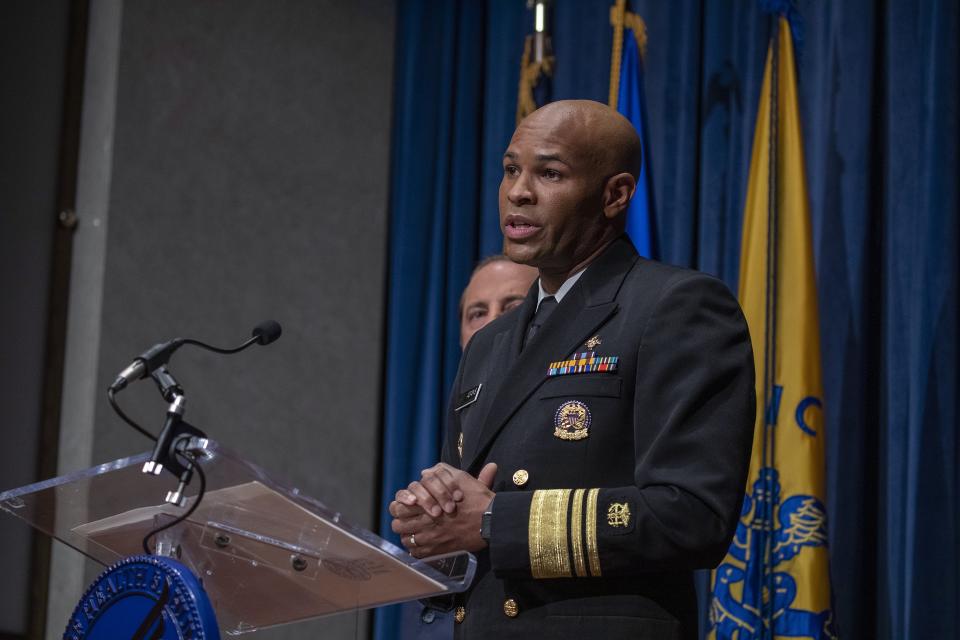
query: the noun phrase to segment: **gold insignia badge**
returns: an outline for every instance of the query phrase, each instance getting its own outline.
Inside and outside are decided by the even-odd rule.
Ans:
[[[630,518],[630,511],[628,503],[611,503],[607,512],[607,521],[610,526],[615,527],[625,527],[629,526]]]
[[[455,610],[454,620],[457,624],[461,624],[464,620],[466,614],[465,607],[459,605]]]
[[[585,342],[585,346],[589,349],[593,349],[602,343],[602,341],[599,335],[595,335]]]
[[[555,427],[554,436],[560,439],[574,441],[588,437],[592,418],[589,408],[580,401],[573,400],[563,403],[557,410],[555,416]]]
[[[459,456],[462,460],[463,451],[463,447],[464,439],[463,432],[460,432],[458,439],[457,448]]]

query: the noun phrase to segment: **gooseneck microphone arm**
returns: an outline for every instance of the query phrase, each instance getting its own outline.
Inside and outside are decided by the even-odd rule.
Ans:
[[[281,326],[275,321],[269,320],[258,325],[253,329],[251,338],[236,348],[224,348],[213,346],[198,340],[187,338],[178,338],[162,343],[158,343],[133,360],[118,376],[109,389],[115,393],[125,388],[130,382],[141,379],[154,373],[158,368],[163,367],[168,363],[174,352],[184,345],[196,346],[212,352],[223,354],[233,354],[244,350],[254,344],[267,345],[279,338],[282,332]]]
[[[116,394],[125,388],[130,382],[150,376],[154,378],[165,400],[172,402],[172,391],[177,389],[182,396],[183,391],[169,373],[166,366],[175,351],[184,345],[196,346],[219,354],[233,354],[244,350],[255,343],[266,346],[279,338],[282,332],[281,326],[275,321],[270,320],[259,324],[253,329],[251,338],[236,348],[220,348],[198,340],[179,338],[155,345],[133,360],[117,377],[108,389],[107,395],[110,406],[121,419],[135,430],[149,439],[156,441],[157,437],[142,427],[122,410],[116,399]]]
[[[122,410],[116,400],[116,394],[125,388],[130,382],[149,376],[154,379],[162,395],[167,402],[172,402],[176,395],[183,396],[183,390],[173,377],[166,366],[175,351],[185,344],[195,346],[220,354],[234,354],[246,349],[254,344],[267,345],[278,339],[282,333],[282,328],[276,321],[270,320],[258,324],[252,331],[251,338],[235,348],[221,348],[193,339],[178,338],[162,343],[158,343],[133,360],[118,376],[108,389],[107,394],[110,405],[123,421],[149,439],[156,441],[157,437],[139,425]]]

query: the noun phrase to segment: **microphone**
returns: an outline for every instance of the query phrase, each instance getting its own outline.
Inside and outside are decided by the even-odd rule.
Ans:
[[[184,345],[191,345],[222,354],[233,354],[244,350],[255,343],[261,345],[267,345],[275,341],[281,336],[282,330],[281,325],[273,320],[268,320],[259,324],[253,329],[251,338],[236,348],[228,349],[219,348],[193,339],[178,338],[165,342],[156,344],[136,358],[121,372],[109,388],[110,392],[115,393],[125,388],[130,382],[150,376],[167,364],[174,352]]]
[[[207,436],[200,430],[183,420],[185,405],[184,390],[167,368],[167,364],[176,350],[188,344],[221,354],[233,354],[244,350],[254,344],[267,345],[277,340],[283,331],[277,321],[269,320],[257,325],[252,331],[251,338],[239,346],[231,349],[220,348],[192,339],[179,338],[156,344],[136,358],[122,371],[106,392],[111,406],[124,421],[140,433],[156,442],[150,458],[142,467],[142,473],[159,475],[165,468],[179,479],[177,489],[167,494],[165,501],[182,507],[185,503],[185,491],[195,471],[200,479],[200,488],[191,507],[183,514],[171,522],[153,529],[143,538],[143,549],[150,554],[149,541],[152,536],[185,520],[200,504],[206,489],[205,474],[198,458],[198,452],[191,449],[191,442],[197,440],[197,451],[202,451],[204,445],[198,443]],[[170,403],[161,432],[155,436],[139,425],[122,411],[116,399],[116,394],[131,382],[148,376],[153,378],[164,399]]]
[[[256,339],[258,344],[265,346],[275,341],[281,336],[282,330],[280,324],[272,320],[267,320],[257,325],[252,332],[252,336]]]
[[[116,392],[122,390],[132,381],[141,379],[151,374],[158,368],[166,365],[173,353],[185,343],[184,339],[178,338],[165,342],[156,344],[136,358],[122,371],[111,385],[110,390]]]

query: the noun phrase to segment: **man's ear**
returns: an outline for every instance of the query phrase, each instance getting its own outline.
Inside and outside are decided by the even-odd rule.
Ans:
[[[609,178],[606,183],[603,196],[603,209],[605,217],[612,220],[625,212],[636,190],[636,181],[630,173],[623,172],[615,175]]]

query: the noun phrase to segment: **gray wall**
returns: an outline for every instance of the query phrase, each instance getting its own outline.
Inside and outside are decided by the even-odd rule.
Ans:
[[[0,289],[3,301],[0,328],[0,404],[4,408],[3,445],[0,449],[0,491],[35,482],[42,403],[42,389],[52,244],[56,214],[58,166],[67,38],[67,3],[38,3],[32,0],[4,2],[0,22],[0,206]],[[20,634],[27,631],[30,563],[30,529],[4,514],[0,518],[0,563],[4,578],[0,591],[0,633]]]
[[[123,2],[92,1],[78,201],[79,226],[76,239],[61,440],[60,472],[146,450],[150,444],[113,415],[102,392],[129,360],[156,341],[186,335],[222,345],[237,344],[261,319],[276,318],[285,330],[278,343],[230,357],[182,349],[170,366],[188,392],[188,420],[230,447],[342,511],[357,524],[373,527],[378,471],[394,11],[387,0],[196,2],[192,0],[130,0]],[[69,593],[89,577],[71,551],[56,553],[50,632],[81,593]],[[346,616],[257,634],[264,638],[364,637],[367,618]],[[142,382],[123,394],[123,404],[151,430],[158,430],[165,408],[152,383]]]

